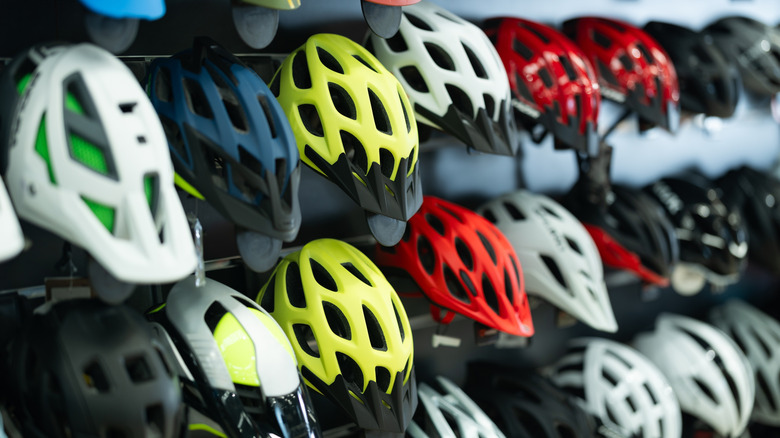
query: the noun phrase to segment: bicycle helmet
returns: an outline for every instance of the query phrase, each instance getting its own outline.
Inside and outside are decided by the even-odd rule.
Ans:
[[[296,237],[301,221],[298,193],[300,174],[299,157],[292,131],[284,113],[268,88],[254,71],[212,40],[204,37],[196,39],[193,48],[169,58],[157,58],[151,64],[147,89],[165,130],[179,185],[195,196],[210,203],[227,219],[236,224],[239,251],[252,269],[261,271],[270,269],[276,261],[282,240],[291,241]],[[272,241],[269,253],[257,254],[250,243],[258,234]]]
[[[35,224],[84,249],[113,276],[126,283],[156,283],[176,281],[189,274],[195,268],[196,258],[188,223],[173,185],[173,172],[162,127],[152,106],[131,71],[120,61],[104,50],[89,44],[65,46],[39,46],[26,50],[8,65],[0,78],[0,133],[4,147],[0,156],[0,166],[18,217]]]
[[[114,18],[137,18],[151,20],[156,20],[162,17],[166,11],[165,0],[113,0],[109,1],[103,0],[81,0],[82,4],[89,9],[99,14]]]
[[[153,310],[147,315],[154,324],[157,336],[179,360],[178,372],[184,384],[184,402],[218,423],[228,438],[247,438],[260,436],[299,437],[312,438],[322,436],[308,394],[297,369],[297,364],[291,345],[281,329],[271,316],[246,296],[212,279],[207,279],[204,286],[197,287],[194,275],[175,284],[164,305]]]
[[[422,201],[422,190],[417,163],[419,148],[417,130],[410,104],[398,80],[365,49],[343,36],[328,34],[317,34],[288,56],[272,80],[271,88],[289,118],[303,162],[339,186],[359,205],[367,211],[405,222],[419,209]]]
[[[595,242],[604,265],[618,269],[624,269],[633,273],[644,282],[664,287],[668,286],[671,269],[679,260],[679,246],[674,228],[660,205],[652,198],[639,189],[618,185],[612,185],[606,210],[599,209],[587,202],[581,202],[582,198],[575,193],[568,197],[565,204],[581,221]]]
[[[566,21],[563,26],[564,32],[574,40],[589,58],[596,71],[602,97],[627,105],[627,108],[637,113],[640,119],[663,128],[674,133],[679,125],[679,94],[678,81],[674,66],[665,51],[655,40],[642,30],[625,22],[605,18],[585,17]]]
[[[680,315],[662,314],[657,318],[654,331],[641,334],[634,340],[634,345],[639,351],[656,364],[668,380],[676,395],[683,411],[697,417],[724,437],[738,437],[745,429],[753,406],[755,387],[752,369],[746,358],[735,343],[721,331],[711,325]]]
[[[759,21],[745,17],[732,16],[719,19],[705,28],[702,32],[712,37],[716,45],[726,57],[737,65],[745,88],[756,93],[767,95],[773,95],[780,92],[780,36],[778,30]]]
[[[526,290],[528,294],[539,296],[565,312],[597,330],[615,332],[617,326],[603,278],[603,268],[594,242],[580,222],[562,206],[548,197],[523,190],[519,190],[497,198],[480,207],[477,212],[493,223],[507,238],[514,249],[523,268]]]
[[[0,230],[2,230],[2,239],[3,244],[0,248],[0,262],[5,261],[17,255],[24,248],[24,238],[19,223],[5,187],[5,186],[0,178]]]
[[[745,229],[738,211],[728,209],[719,198],[717,193],[710,183],[695,175],[687,175],[683,177],[670,177],[664,178],[645,188],[646,192],[654,197],[664,208],[669,218],[675,227],[680,249],[680,262],[687,267],[698,270],[711,282],[728,284],[737,280],[745,265],[748,246]]]
[[[476,151],[505,155],[516,155],[519,145],[510,106],[510,91],[507,76],[494,47],[479,28],[429,1],[421,2],[404,8],[399,30],[392,38],[384,39],[372,34],[366,42],[367,47],[401,82],[413,105],[417,121],[450,134]]]
[[[342,408],[360,428],[387,433],[404,433],[417,404],[416,383],[414,375],[412,333],[407,316],[398,296],[379,270],[363,253],[346,243],[330,239],[319,239],[306,244],[302,249],[284,257],[256,299],[276,319],[292,342],[303,376],[309,386]]]
[[[124,437],[145,438],[151,436],[167,438],[185,436],[182,432],[185,425],[178,378],[170,372],[170,365],[143,318],[131,309],[122,305],[110,306],[95,300],[66,300],[43,308],[30,317],[27,325],[13,341],[7,354],[10,390],[8,400],[24,437],[43,438],[90,437]]]
[[[780,274],[780,181],[769,175],[744,166],[740,168],[730,171],[718,180],[717,184],[721,191],[723,201],[731,211],[739,210],[747,231],[748,239],[748,256],[752,261],[773,273]]]
[[[421,405],[415,415],[415,420],[410,423],[407,435],[413,438],[444,437],[477,438],[506,438],[503,433],[472,399],[450,380],[442,376],[437,376],[436,381],[443,390],[443,394],[425,383],[420,384],[418,388],[418,395]]]
[[[551,367],[551,378],[556,385],[582,399],[587,410],[600,419],[607,428],[618,431],[623,436],[664,438],[669,437],[679,438],[682,433],[682,421],[679,404],[665,377],[652,362],[632,348],[610,340],[595,338],[580,338],[570,342],[569,351]]]
[[[548,380],[536,374],[532,371],[501,367],[496,365],[476,362],[468,364],[468,375],[465,387],[467,392],[506,435],[515,438],[592,438],[595,434],[596,427],[591,416],[567,394],[557,388]]]
[[[733,339],[745,355],[755,373],[756,395],[751,417],[753,421],[772,426],[780,426],[780,325],[775,319],[744,301],[734,299],[709,311],[709,319],[712,324],[722,330]]]
[[[663,46],[675,67],[680,87],[680,104],[682,109],[695,113],[703,113],[708,116],[727,118],[733,116],[739,97],[738,72],[735,66],[726,59],[711,36],[674,24],[652,21],[645,25],[644,30]]]
[[[583,153],[592,153],[598,147],[597,126],[600,98],[598,83],[593,70],[586,56],[573,42],[553,28],[533,21],[517,18],[495,18],[487,21],[484,26],[486,33],[495,46],[506,70],[512,92],[512,106],[534,135],[533,126],[538,124],[544,127],[544,132],[535,138],[538,143],[548,131],[554,136],[558,147],[571,148]]]
[[[455,312],[487,326],[518,336],[532,336],[534,331],[529,307],[523,284],[523,272],[514,250],[509,242],[495,226],[474,212],[452,203],[427,195],[419,212],[409,222],[407,231],[401,241],[394,247],[377,246],[376,261],[390,275],[404,273],[411,277],[422,293],[432,302],[431,313],[438,322],[450,323]],[[446,314],[442,317],[440,308],[446,309]]]

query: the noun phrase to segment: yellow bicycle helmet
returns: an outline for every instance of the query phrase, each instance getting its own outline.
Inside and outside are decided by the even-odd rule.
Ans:
[[[399,297],[377,267],[361,252],[347,243],[331,239],[321,239],[308,243],[301,250],[284,257],[257,297],[257,302],[275,318],[292,343],[302,375],[309,386],[344,409],[359,427],[382,433],[404,433],[417,404],[416,385],[413,367],[413,347],[412,334],[408,319]]]
[[[401,223],[394,228],[391,245],[400,240],[404,224],[422,205],[422,192],[417,163],[419,142],[414,113],[401,83],[368,51],[348,38],[332,34],[315,34],[287,57],[273,78],[270,87],[287,115],[296,138],[302,161],[336,184],[366,211]],[[369,221],[375,236],[378,228]]]

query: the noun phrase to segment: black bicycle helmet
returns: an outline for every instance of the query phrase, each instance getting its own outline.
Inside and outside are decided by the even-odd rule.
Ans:
[[[704,29],[704,33],[711,36],[718,47],[729,59],[736,63],[739,69],[745,88],[756,93],[767,95],[773,95],[780,92],[780,34],[778,30],[759,21],[745,17],[732,16],[723,18],[711,24]]]
[[[711,36],[684,27],[669,23],[653,21],[645,25],[644,30],[657,40],[664,48],[674,64],[677,74],[680,88],[682,109],[695,113],[703,113],[709,116],[724,117],[733,116],[739,96],[739,87],[737,83],[739,79],[737,68],[719,50]]]
[[[680,247],[680,262],[701,271],[710,281],[718,283],[729,283],[735,280],[744,268],[748,246],[745,229],[738,211],[729,209],[721,200],[712,184],[700,175],[687,174],[679,177],[667,177],[648,186],[645,190],[660,202],[675,227]]]
[[[780,274],[780,181],[770,175],[761,172],[747,167],[741,168],[729,171],[716,182],[721,189],[723,202],[731,209],[739,209],[746,227],[748,236],[748,256],[751,261],[775,274]]]
[[[520,370],[482,362],[473,362],[468,365],[468,374],[465,388],[468,393],[508,437],[517,438],[589,438],[595,436],[596,426],[594,418],[589,414],[570,396],[556,387],[548,380],[530,370]]]
[[[153,337],[149,327],[141,316],[125,306],[108,306],[96,300],[72,300],[55,304],[44,312],[33,315],[21,335],[12,342],[9,355],[10,409],[19,422],[23,436],[37,438],[56,438],[89,437],[112,438],[180,437],[185,424],[178,378],[173,374],[165,356]]]

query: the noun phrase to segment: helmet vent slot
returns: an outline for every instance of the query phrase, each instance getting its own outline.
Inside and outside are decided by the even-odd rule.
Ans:
[[[605,409],[607,417],[612,424],[616,425],[621,424],[617,421],[617,417],[614,413],[610,405],[609,403],[605,404]]]
[[[162,404],[157,404],[147,406],[145,410],[145,420],[148,430],[149,436],[163,436],[166,429],[165,426],[165,416]]]
[[[489,79],[487,72],[485,68],[480,61],[476,54],[466,45],[462,44],[464,50],[470,62],[476,76],[483,79]]]
[[[358,168],[360,176],[368,174],[368,157],[362,143],[352,134],[341,129],[340,135],[347,161],[351,163],[353,167]]]
[[[514,204],[509,202],[503,202],[502,204],[505,209],[509,214],[514,221],[520,221],[526,219],[526,215],[522,213],[518,207]]]
[[[411,133],[411,121],[409,115],[407,111],[406,105],[402,96],[399,91],[399,100],[401,104],[401,107],[403,114],[406,127],[407,133]]]
[[[657,405],[658,404],[658,400],[647,382],[644,382],[643,385],[645,392],[650,398],[653,405]]]
[[[488,210],[484,210],[481,214],[485,219],[494,224],[498,222],[492,210],[486,209]]]
[[[385,40],[387,45],[390,49],[392,51],[397,53],[407,51],[408,47],[403,37],[399,31],[394,36],[386,40]]]
[[[493,116],[496,110],[495,101],[491,95],[487,94],[483,94],[483,99],[485,106],[485,110],[490,117],[494,117]]]
[[[87,387],[94,389],[99,393],[105,393],[110,390],[109,381],[101,365],[97,361],[93,361],[86,366],[83,371],[83,377]]]
[[[505,294],[510,304],[514,305],[514,289],[512,286],[511,276],[506,269],[504,272],[504,286]]]
[[[191,112],[198,116],[210,119],[213,119],[213,115],[204,92],[199,83],[195,80],[188,78],[183,78],[183,88],[186,102],[188,107]]]
[[[429,275],[432,275],[435,269],[435,254],[432,246],[428,239],[421,235],[417,239],[417,253],[420,263],[425,270]]]
[[[548,270],[553,276],[559,284],[562,287],[567,290],[568,294],[572,294],[572,291],[568,290],[567,286],[561,271],[558,266],[556,262],[550,257],[545,255],[541,255],[540,257]]]
[[[332,103],[336,110],[343,116],[353,120],[357,120],[357,114],[355,104],[347,91],[342,87],[332,82],[328,82],[328,87]]]
[[[131,381],[136,384],[146,382],[154,379],[154,375],[145,356],[133,356],[125,359],[125,367]]]
[[[516,38],[512,41],[513,47],[513,51],[523,57],[526,61],[530,61],[533,57],[533,52],[526,45]]]
[[[762,336],[759,335],[755,330],[751,328],[753,332],[753,337],[755,338],[763,353],[764,357],[774,357],[769,345],[767,345]],[[746,354],[748,353],[743,349],[742,351]]]
[[[432,214],[426,213],[424,217],[429,226],[431,226],[440,236],[445,236],[445,228],[443,222],[439,218]]]
[[[121,112],[125,114],[132,113],[137,104],[137,102],[130,102],[126,103],[121,103],[118,105]]]
[[[460,278],[470,294],[475,297],[477,296],[477,293],[476,289],[468,275],[465,271],[461,270],[459,273]]]
[[[465,115],[469,117],[473,116],[474,112],[471,100],[469,98],[466,92],[456,86],[449,84],[445,84],[445,87],[454,106],[457,110],[461,112]]]
[[[539,76],[546,87],[548,88],[552,87],[554,83],[550,74],[547,70],[546,68],[540,67],[538,71]]]
[[[295,262],[291,262],[287,267],[285,278],[287,295],[289,301],[292,306],[298,308],[306,308],[306,300],[301,278],[299,265]]]
[[[375,67],[373,66],[361,56],[353,53],[352,57],[362,64],[367,68],[378,74],[379,73]]]
[[[420,72],[416,67],[412,66],[406,66],[399,69],[401,75],[407,84],[415,91],[422,93],[428,93],[429,89],[423,77]]]
[[[215,331],[217,326],[227,312],[227,310],[218,302],[213,302],[209,307],[204,314],[204,321],[212,333]]]
[[[768,410],[772,412],[775,412],[777,408],[775,398],[772,394],[771,388],[768,383],[765,377],[764,373],[759,371],[755,373],[757,386],[756,384],[757,395],[756,400],[766,400],[768,409],[764,408],[764,410]],[[757,409],[762,407],[757,405]]]
[[[568,237],[564,237],[568,245],[573,251],[582,256],[584,255],[581,248],[580,247],[574,240]]]
[[[373,286],[367,278],[363,274],[359,269],[349,262],[346,262],[341,264],[348,272],[365,284],[370,287]]]
[[[443,12],[440,10],[436,10],[438,11],[434,11],[434,14],[441,18],[445,19],[453,23],[462,25],[464,22],[460,18],[445,11]]]
[[[645,58],[646,62],[651,63],[649,64],[655,63],[655,59],[651,53],[644,44],[640,43],[641,42],[636,42],[635,45],[643,57]]]
[[[460,238],[456,237],[454,241],[455,241],[455,248],[459,257],[463,263],[469,271],[474,271],[474,262],[473,257],[470,251],[464,242]]]
[[[301,349],[305,353],[312,357],[319,358],[320,356],[320,350],[313,331],[309,325],[305,324],[293,324],[292,326],[295,337]]]
[[[159,179],[157,173],[149,173],[144,176],[143,181],[144,191],[150,211],[152,217],[156,219],[157,215],[159,195]]]
[[[294,85],[299,89],[310,89],[312,86],[312,82],[310,73],[306,58],[306,54],[305,50],[301,50],[294,55],[292,63],[292,72],[291,72]]]
[[[629,56],[625,54],[621,54],[618,58],[618,59],[625,70],[631,71],[634,69],[634,65],[632,61],[629,57]]]
[[[577,81],[578,77],[568,57],[564,55],[559,56],[559,60],[564,69],[567,76],[570,81]]]
[[[323,267],[320,263],[313,259],[309,260],[310,264],[312,273],[314,279],[320,286],[333,292],[338,292],[338,287],[334,279],[325,267]]]
[[[470,298],[456,276],[448,266],[444,265],[443,268],[443,272],[446,285],[450,295],[463,302],[467,304],[471,302]]]
[[[402,323],[401,316],[398,310],[398,308],[395,300],[392,300],[393,309],[397,324],[399,329],[401,341],[403,342],[405,339],[405,334],[404,327]]]
[[[370,342],[373,349],[379,351],[388,351],[387,343],[381,326],[378,320],[372,311],[364,305],[362,307],[364,317]]]
[[[264,292],[261,298],[259,303],[261,307],[270,313],[274,313],[275,303],[275,298],[276,278],[278,277],[274,273],[269,279],[265,287]]]
[[[355,386],[358,390],[358,392],[362,393],[364,388],[364,380],[363,373],[359,365],[352,358],[345,354],[337,351],[335,354],[338,362],[341,373],[346,382]]]
[[[406,17],[410,24],[419,29],[426,31],[433,31],[432,27],[421,18],[408,12],[404,12],[404,16]],[[402,32],[398,32],[399,34]]]
[[[520,409],[517,405],[512,405],[512,411],[519,424],[521,424],[524,432],[530,437],[542,437],[547,435],[545,427],[540,422],[538,417],[526,409]]]
[[[548,214],[558,219],[562,219],[561,218],[557,212],[545,205],[542,205],[541,208]]]
[[[277,130],[276,123],[273,116],[273,111],[271,110],[271,106],[268,100],[267,96],[261,94],[257,96],[258,102],[263,111],[266,120],[269,128],[271,137],[273,138],[277,138]]]
[[[426,42],[424,44],[427,51],[430,57],[437,66],[445,70],[452,71],[456,71],[456,68],[454,62],[451,57],[447,54],[445,50],[438,45],[431,43]]]
[[[160,120],[170,147],[173,151],[174,155],[173,160],[183,162],[187,167],[191,166],[191,160],[186,147],[179,125],[167,117],[160,115]]]
[[[489,306],[496,314],[500,314],[500,309],[499,305],[498,298],[496,291],[492,283],[485,273],[482,276],[482,290],[485,300]]]
[[[166,373],[169,377],[173,377],[174,375],[173,371],[171,368],[167,357],[160,348],[154,347],[155,351],[158,357],[164,368]]]
[[[301,121],[309,133],[322,138],[324,134],[322,123],[316,107],[311,104],[303,104],[298,106],[298,110]]]
[[[379,390],[383,392],[387,393],[390,387],[391,377],[390,371],[386,368],[381,366],[376,366],[375,368],[376,382]]]
[[[369,100],[371,107],[375,127],[378,131],[391,136],[393,133],[388,114],[384,105],[377,95],[369,87],[368,92]]]
[[[335,335],[343,339],[348,340],[352,339],[349,322],[341,310],[335,305],[326,301],[322,302],[324,315],[330,329]]]
[[[478,231],[475,231],[485,249],[490,257],[494,265],[497,264],[497,258],[496,253],[493,247],[487,238],[483,234]]]
[[[250,153],[246,148],[241,145],[238,145],[239,159],[240,164],[247,168],[250,171],[258,176],[262,176],[264,174],[264,170],[262,165],[259,160]]]
[[[605,49],[609,49],[612,45],[611,39],[602,33],[596,30],[591,30],[592,34],[591,35],[593,41],[600,46]]]
[[[340,74],[344,74],[344,69],[332,54],[326,50],[320,47],[317,47],[317,54],[322,65],[330,70]]]
[[[712,403],[717,403],[714,394],[707,384],[703,382],[700,378],[694,376],[692,378],[694,382],[698,387],[705,395],[707,397],[711,400]]]

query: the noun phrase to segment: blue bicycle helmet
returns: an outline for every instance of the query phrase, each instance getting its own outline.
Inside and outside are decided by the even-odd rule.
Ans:
[[[291,241],[296,237],[301,221],[298,194],[300,175],[300,160],[296,141],[284,112],[262,79],[250,68],[209,38],[196,38],[193,48],[169,58],[157,59],[151,64],[147,90],[166,132],[179,186],[200,199],[204,199],[240,229],[238,236],[239,251],[252,269],[263,271],[270,268],[275,261],[282,241]],[[276,251],[268,251],[246,242],[244,229],[252,236],[262,235],[270,238]],[[264,261],[247,260],[247,255],[256,255],[261,252],[273,254]]]
[[[89,9],[99,14],[114,18],[134,18],[152,20],[156,20],[162,17],[166,13],[166,8],[164,0],[81,0],[82,4]]]

